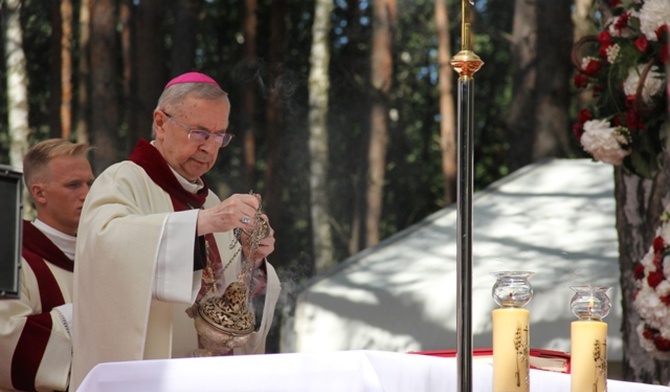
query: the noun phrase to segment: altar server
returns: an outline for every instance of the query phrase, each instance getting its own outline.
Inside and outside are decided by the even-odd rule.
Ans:
[[[186,310],[193,304],[202,286],[212,278],[212,269],[222,271],[227,285],[235,280],[242,268],[240,244],[233,233],[236,228],[248,230],[254,227],[260,199],[252,194],[235,194],[222,201],[208,187],[202,176],[213,167],[220,149],[227,146],[233,137],[228,132],[230,103],[227,95],[210,76],[190,71],[173,79],[166,86],[153,113],[153,141],[140,140],[129,159],[111,166],[97,178],[84,206],[76,251],[78,262],[75,269],[73,391],[96,364],[103,362],[171,358],[191,355],[198,346],[197,334]],[[235,349],[234,354],[263,354],[281,285],[274,269],[265,259],[274,249],[274,235],[270,227],[268,237],[261,241],[256,252],[247,256],[254,260],[254,275],[262,275],[264,302],[258,307],[262,314],[256,329],[244,346]]]
[[[86,156],[89,149],[88,144],[75,144],[63,139],[50,139],[37,144],[26,153],[23,164],[25,185],[36,207],[37,216],[34,222],[23,221],[20,298],[16,300],[0,300],[0,390],[45,391],[67,391],[72,357],[71,333],[72,317],[72,286],[76,233],[83,204],[94,178],[91,166]]]

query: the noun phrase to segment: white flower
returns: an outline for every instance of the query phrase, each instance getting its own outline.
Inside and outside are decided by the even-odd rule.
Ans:
[[[620,47],[618,44],[614,44],[607,47],[606,50],[607,59],[608,63],[613,64],[614,64],[617,58],[620,51]]]
[[[646,322],[649,325],[653,328],[660,330],[663,328],[667,328],[670,322],[670,316],[668,306],[659,298],[654,289],[649,286],[645,283],[635,297],[634,304],[640,315]]]
[[[646,0],[642,6],[639,13],[640,25],[640,29],[641,31],[649,41],[657,41],[656,30],[664,24],[670,24],[670,2],[667,0]]]
[[[663,73],[659,72],[659,66],[653,65],[647,74],[642,93],[643,102],[648,104],[651,100],[651,97],[659,94],[662,90],[664,86],[664,78]],[[641,74],[646,65],[647,64],[641,64],[636,67],[629,69],[628,75],[623,85],[624,92],[628,96],[636,94]]]
[[[670,282],[666,280],[663,280],[655,289],[656,292],[658,296],[662,297],[668,295],[670,292]]]
[[[664,222],[657,230],[657,231],[656,235],[662,237],[664,242],[664,245],[667,246],[670,244],[670,225],[668,222]]]
[[[625,157],[629,155],[631,151],[621,147],[627,143],[627,139],[623,134],[620,128],[610,127],[608,120],[591,120],[584,123],[584,132],[581,137],[580,141],[585,151],[589,152],[596,160],[615,165],[620,165]]]

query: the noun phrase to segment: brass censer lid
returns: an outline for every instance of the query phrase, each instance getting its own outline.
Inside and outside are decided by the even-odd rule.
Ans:
[[[245,335],[253,332],[255,324],[255,319],[253,314],[247,306],[246,285],[238,280],[229,285],[220,297],[212,297],[207,300],[198,307],[198,312],[203,319],[214,328],[223,332],[236,336]]]

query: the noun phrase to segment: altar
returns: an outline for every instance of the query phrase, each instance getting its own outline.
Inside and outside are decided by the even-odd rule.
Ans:
[[[457,359],[391,352],[362,350],[312,353],[296,353],[159,360],[130,361],[98,364],[86,377],[77,392],[210,392],[262,392],[266,391],[305,392],[418,392],[457,391]],[[530,378],[531,392],[565,392],[570,390],[570,374],[531,369]],[[485,362],[473,361],[473,392],[490,392],[492,388],[492,365]],[[608,392],[669,392],[670,387],[608,380]]]

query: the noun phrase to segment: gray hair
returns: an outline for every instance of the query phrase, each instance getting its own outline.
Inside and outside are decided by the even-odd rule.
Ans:
[[[207,83],[178,83],[180,84],[175,84],[165,89],[159,98],[156,109],[170,112],[172,109],[176,109],[187,97],[191,97],[208,100],[217,100],[228,99],[228,94],[217,86]],[[152,127],[153,134],[155,137],[155,122]]]

